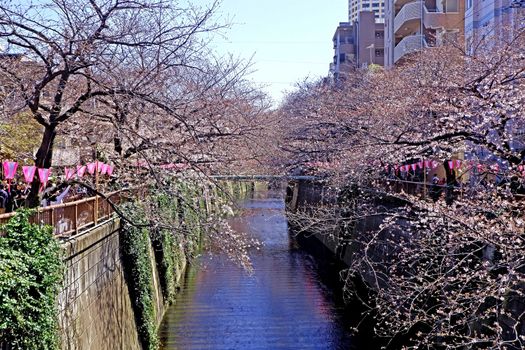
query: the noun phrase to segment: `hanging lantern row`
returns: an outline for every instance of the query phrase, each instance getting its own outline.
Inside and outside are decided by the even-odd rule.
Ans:
[[[494,164],[490,165],[484,164],[477,164],[473,161],[453,160],[448,160],[447,163],[450,170],[465,168],[466,170],[470,170],[476,168],[478,172],[492,171],[497,173],[501,170],[499,164]],[[396,164],[392,166],[395,171],[407,172],[411,170],[415,171],[418,169],[433,169],[437,168],[441,164],[437,161],[433,160],[425,160],[414,163],[403,165],[398,165]],[[518,172],[525,176],[525,165],[518,165],[517,168]],[[386,165],[384,169],[388,172],[391,167],[390,165]]]
[[[91,175],[98,173],[101,175],[106,175],[110,176],[113,174],[114,166],[99,161],[95,161],[87,164],[88,165],[78,165],[75,167],[64,167],[65,180],[68,181],[73,179],[76,177],[80,179],[85,175],[86,171]],[[36,173],[38,170],[38,178],[41,184],[39,191],[43,191],[47,185],[51,172],[51,168],[38,168],[35,166],[22,166],[22,172],[24,177],[24,181],[29,185],[33,182]],[[18,166],[17,162],[4,161],[3,163],[4,177],[7,181],[8,187],[8,191],[10,191],[11,182],[15,177]]]

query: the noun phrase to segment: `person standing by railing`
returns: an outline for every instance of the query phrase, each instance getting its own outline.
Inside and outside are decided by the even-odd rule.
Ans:
[[[5,188],[4,184],[0,184],[0,214],[5,213],[8,200],[9,200],[9,195],[6,190],[5,192]]]
[[[439,198],[441,196],[440,179],[437,175],[438,174],[434,174],[432,178],[431,183],[430,197],[436,202]]]
[[[447,181],[446,185],[445,198],[447,205],[452,205],[452,204],[456,198],[457,194],[457,190],[460,186],[459,182],[458,181],[456,171],[452,169],[450,169],[450,176],[447,176]]]
[[[29,186],[20,182],[17,187],[18,187],[18,191],[19,195],[17,202],[17,208],[20,208],[25,206],[25,204],[27,197],[29,193]]]

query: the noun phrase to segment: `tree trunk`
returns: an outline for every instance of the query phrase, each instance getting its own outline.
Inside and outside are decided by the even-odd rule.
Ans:
[[[54,141],[56,136],[56,125],[45,126],[45,129],[42,140],[41,144],[37,152],[35,160],[35,164],[37,168],[51,168]],[[30,191],[26,201],[26,206],[33,208],[38,207],[40,203],[39,196],[40,180],[38,176],[38,170],[35,174],[35,177],[31,185]]]

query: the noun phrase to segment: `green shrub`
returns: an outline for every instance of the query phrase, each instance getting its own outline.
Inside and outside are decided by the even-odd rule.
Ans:
[[[0,237],[0,343],[5,342],[11,345],[13,349],[55,349],[59,348],[58,313],[57,299],[63,276],[63,268],[60,245],[53,236],[51,226],[41,226],[29,223],[30,211],[18,211],[15,216],[6,224],[1,226],[0,231],[6,235]]]

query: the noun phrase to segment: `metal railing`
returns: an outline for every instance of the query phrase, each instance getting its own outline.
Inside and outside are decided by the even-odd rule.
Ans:
[[[394,19],[394,33],[398,32],[406,22],[413,20],[421,20],[423,13],[423,6],[420,0],[416,2],[408,3],[404,5]]]
[[[37,224],[48,225],[52,226],[56,236],[67,236],[78,233],[82,229],[95,225],[102,221],[109,219],[115,213],[108,200],[115,204],[119,204],[122,199],[122,191],[116,191],[106,195],[107,200],[100,196],[91,197],[67,203],[37,208],[35,213],[30,217],[30,222]],[[5,224],[16,213],[6,213],[0,215],[0,224]]]
[[[487,188],[482,186],[474,186],[464,183],[459,182],[459,185],[441,184],[436,184],[398,179],[390,179],[385,178],[383,182],[380,184],[383,188],[395,193],[405,193],[411,195],[418,195],[423,198],[435,196],[439,199],[440,198],[448,193],[460,199],[466,198],[479,192],[480,191],[487,191]],[[521,201],[525,199],[525,195],[517,193],[512,193],[512,199]],[[497,193],[493,191],[497,188],[493,188],[492,191],[495,195]]]
[[[404,38],[395,46],[394,51],[394,62],[396,62],[404,56],[408,54],[419,50],[428,46],[425,39],[424,35],[415,34],[417,35],[409,35]]]
[[[444,184],[433,184],[426,182],[421,182],[398,179],[385,179],[381,184],[381,186],[387,189],[391,192],[398,193],[405,193],[411,195],[419,195],[424,197],[429,195],[435,190],[439,190],[440,192],[444,192],[448,189],[449,190],[453,190],[457,192],[462,196],[465,189],[463,186],[452,186]]]

